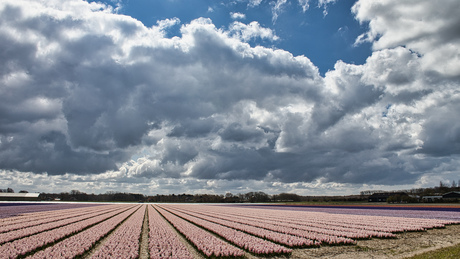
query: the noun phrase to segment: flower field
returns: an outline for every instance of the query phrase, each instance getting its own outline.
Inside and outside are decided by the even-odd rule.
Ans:
[[[322,208],[313,210],[275,206],[202,205],[192,204],[102,204],[87,206],[66,204],[60,208],[57,203],[45,211],[46,205],[37,206],[36,212],[31,205],[26,209],[19,206],[1,206],[9,214],[0,216],[0,258],[220,258],[243,258],[249,255],[263,257],[280,255],[289,257],[295,249],[308,249],[335,246],[352,246],[362,239],[391,239],[398,238],[397,233],[424,231],[435,228],[443,228],[447,225],[460,223],[460,212],[454,211],[398,210],[383,210],[371,209],[367,210],[335,209]],[[142,253],[142,244],[148,244],[147,253]]]

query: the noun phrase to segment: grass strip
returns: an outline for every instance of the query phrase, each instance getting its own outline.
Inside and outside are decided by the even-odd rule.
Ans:
[[[443,248],[438,249],[421,254],[406,258],[409,259],[455,259],[460,258],[460,244],[457,244],[457,245],[449,247]]]

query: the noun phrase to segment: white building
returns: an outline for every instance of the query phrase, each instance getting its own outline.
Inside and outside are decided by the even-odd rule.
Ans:
[[[4,192],[0,193],[0,201],[37,201],[40,194],[41,193],[2,193]]]

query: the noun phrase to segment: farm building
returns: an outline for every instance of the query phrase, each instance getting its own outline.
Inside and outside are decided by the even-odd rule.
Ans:
[[[459,200],[460,198],[460,192],[457,192],[454,191],[447,193],[443,195],[442,196],[443,200],[448,200],[446,201],[453,200]]]
[[[38,200],[40,193],[0,193],[0,201],[38,201]]]

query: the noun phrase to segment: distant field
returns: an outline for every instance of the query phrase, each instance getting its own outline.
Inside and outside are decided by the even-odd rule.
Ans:
[[[399,258],[413,255],[426,250],[454,245],[450,240],[460,242],[460,212],[458,207],[426,207],[360,206],[326,206],[270,205],[266,204],[250,205],[230,205],[220,204],[208,205],[186,204],[42,204],[0,204],[0,258],[72,258],[76,257],[89,258],[206,258],[210,257],[241,258],[307,258],[311,257],[328,258],[334,255],[340,258]],[[405,244],[412,244],[405,249]]]
[[[385,204],[371,204],[367,203],[363,204],[346,203],[334,204],[323,203],[307,204],[303,203],[281,204],[276,203],[272,204],[266,203],[268,204],[258,204],[254,205],[250,204],[243,204],[240,206],[245,206],[263,208],[281,209],[298,210],[307,210],[311,211],[316,210],[316,211],[327,210],[327,212],[340,209],[350,209],[351,212],[356,211],[362,210],[366,211],[379,210],[394,210],[409,211],[413,210],[426,211],[447,211],[460,212],[460,204]]]
[[[405,209],[412,208],[455,208],[460,209],[460,203],[374,203],[365,201],[361,202],[354,202],[342,201],[340,202],[296,202],[274,203],[267,203],[263,205],[269,205],[300,206],[308,206],[329,207],[327,206],[335,207],[339,206],[352,207],[357,207],[368,208],[372,207],[383,208],[401,208]]]
[[[45,211],[59,210],[63,209],[72,208],[80,208],[93,206],[97,206],[99,204],[93,203],[94,204],[88,203],[50,203],[34,202],[36,203],[30,202],[0,202],[0,219],[2,218],[9,217],[26,213]]]

